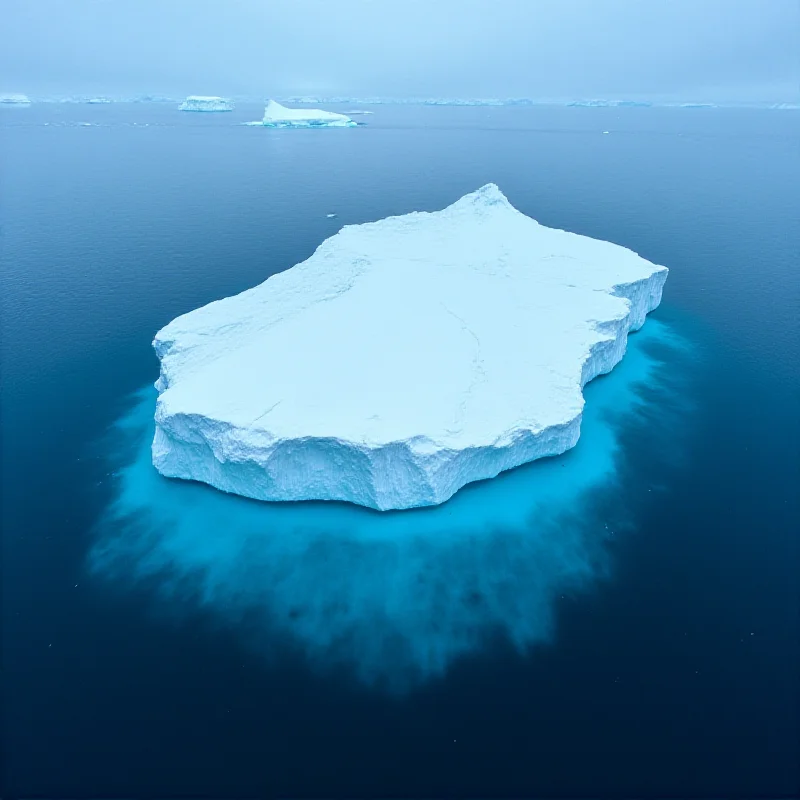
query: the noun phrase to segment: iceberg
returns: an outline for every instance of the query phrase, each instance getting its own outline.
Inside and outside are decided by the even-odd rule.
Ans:
[[[576,100],[568,102],[566,105],[572,107],[613,107],[613,101],[598,99],[594,100]]]
[[[175,102],[175,98],[168,97],[160,95],[140,95],[131,99],[130,102],[139,103],[158,103]]]
[[[514,208],[495,184],[489,184],[435,213],[417,212],[344,228],[321,244],[310,258],[249,290],[179,316],[156,334],[153,345],[161,364],[151,460],[164,476],[203,482],[224,491],[266,501],[338,500],[382,510],[442,504],[463,486],[539,458],[561,454],[578,442],[584,402],[582,389],[589,380],[612,369],[624,357],[628,333],[644,325],[646,314],[659,305],[668,271],[621,246],[541,225]]]
[[[11,93],[13,94],[0,94],[0,104],[17,105],[30,105],[31,102],[27,95]]]
[[[634,100],[617,100],[595,99],[593,100],[576,100],[565,103],[568,107],[602,107],[615,108],[638,107],[649,107],[653,105],[650,101]]]
[[[268,127],[355,127],[357,123],[344,114],[314,109],[305,109],[289,108],[282,105],[273,100],[269,100],[266,106],[263,118],[260,122],[246,124],[261,125]]]
[[[221,112],[234,110],[234,104],[232,100],[215,96],[188,96],[179,106],[179,110],[185,111],[204,112]]]

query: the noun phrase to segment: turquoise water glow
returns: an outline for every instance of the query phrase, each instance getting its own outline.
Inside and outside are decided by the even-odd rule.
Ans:
[[[168,614],[177,602],[208,607],[230,625],[248,619],[242,629],[251,644],[268,654],[277,636],[289,636],[320,666],[344,662],[364,682],[400,689],[443,674],[457,658],[477,651],[498,632],[523,651],[554,636],[554,604],[566,593],[586,589],[613,569],[607,546],[616,531],[589,505],[615,496],[619,425],[642,410],[641,387],[663,387],[662,374],[686,356],[687,345],[665,324],[651,318],[640,332],[630,336],[628,353],[612,373],[588,385],[580,443],[565,455],[536,462],[464,489],[442,506],[411,511],[377,512],[344,503],[259,503],[158,475],[150,461],[155,393],[149,387],[136,395],[134,404],[113,430],[114,457],[131,462],[118,470],[116,492],[91,555],[93,569],[116,579],[136,580],[156,578],[160,592],[169,596]],[[665,422],[675,406],[666,403]]]

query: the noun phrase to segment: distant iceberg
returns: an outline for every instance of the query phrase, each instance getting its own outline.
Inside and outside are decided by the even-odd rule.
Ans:
[[[776,110],[796,110],[800,109],[800,105],[792,103],[779,103],[771,106],[770,108]]]
[[[660,302],[667,271],[624,247],[541,225],[515,209],[495,185],[488,184],[439,212],[410,214],[342,228],[305,261],[251,289],[179,316],[155,335],[154,348],[161,362],[152,457],[156,469],[166,476],[203,482],[228,492],[262,500],[343,500],[384,511],[443,503],[461,487],[532,460],[564,453],[578,442],[584,403],[582,387],[596,376],[609,372],[624,356],[628,336]]]
[[[523,97],[509,98],[462,98],[410,97],[343,97],[298,96],[285,99],[287,102],[301,105],[306,104],[392,105],[462,106],[573,106],[596,107],[649,107],[656,104],[648,100],[634,99],[613,100],[609,99],[528,98]]]
[[[0,104],[15,105],[30,105],[31,102],[27,95],[21,94],[0,94]]]
[[[681,108],[716,108],[717,106],[712,103],[682,103],[678,106]]]
[[[505,105],[507,102],[501,99],[481,98],[470,99],[450,98],[430,98],[419,102],[425,105],[438,105],[461,106],[498,106]]]
[[[566,106],[583,107],[609,107],[613,105],[612,101],[604,100],[575,100],[567,103]]]
[[[565,103],[567,106],[578,107],[607,107],[611,108],[628,107],[649,107],[653,104],[649,101],[631,100],[618,100],[594,99],[592,100],[576,100]]]
[[[304,109],[288,108],[271,99],[266,106],[263,119],[259,122],[245,124],[279,128],[286,127],[299,127],[303,128],[320,127],[354,127],[358,124],[345,114],[325,111],[317,109]]]
[[[113,102],[110,98],[104,97],[94,97],[86,100],[86,103],[91,104],[109,104]]]
[[[175,102],[175,98],[168,97],[160,95],[149,95],[140,95],[132,98],[130,102],[139,103],[160,103]]]
[[[285,101],[300,105],[307,104],[340,104],[363,105],[418,105],[441,106],[480,106],[535,105],[536,101],[525,98],[468,98],[382,97],[339,97],[297,96],[285,99]]]
[[[200,112],[226,112],[234,110],[234,104],[232,100],[225,98],[214,96],[188,96],[179,106],[179,110],[183,111]]]

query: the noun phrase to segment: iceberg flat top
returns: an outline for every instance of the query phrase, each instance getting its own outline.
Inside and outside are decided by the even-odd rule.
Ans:
[[[584,382],[612,368],[624,355],[627,336],[659,302],[667,270],[618,245],[543,226],[513,208],[497,187],[491,183],[439,212],[409,214],[345,228],[322,243],[309,259],[236,296],[217,301],[175,319],[155,336],[154,347],[161,361],[153,462],[164,475],[203,481],[224,490],[264,500],[339,499],[386,510],[442,503],[463,485],[536,458],[564,452],[578,441]]]
[[[262,121],[262,125],[309,127],[315,126],[348,127],[357,125],[349,117],[344,114],[315,109],[305,109],[289,108],[282,105],[273,100],[268,100]]]

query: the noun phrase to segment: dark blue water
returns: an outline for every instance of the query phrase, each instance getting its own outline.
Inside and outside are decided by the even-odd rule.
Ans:
[[[216,116],[143,105],[51,106],[0,110],[0,257],[2,261],[2,420],[4,796],[253,796],[788,795],[800,787],[800,546],[800,375],[800,192],[800,114],[733,110],[376,107],[360,129],[273,132],[234,124],[259,117],[259,107]],[[253,285],[303,259],[339,227],[414,210],[435,210],[493,180],[516,207],[543,223],[620,243],[671,269],[662,306],[632,339],[624,363],[589,386],[582,440],[573,452],[465,489],[439,509],[383,514],[338,504],[267,505],[160,478],[149,468],[147,449],[157,363],[149,345],[155,331],[180,313]]]

